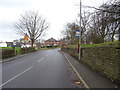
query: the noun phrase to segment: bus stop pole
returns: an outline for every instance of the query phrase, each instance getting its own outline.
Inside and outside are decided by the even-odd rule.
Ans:
[[[79,42],[78,46],[79,48],[79,54],[78,52],[79,56],[79,60],[81,60],[81,40],[82,36],[81,31],[82,30],[81,27],[81,0],[80,1],[80,19],[79,23],[80,25],[79,29],[80,33]]]

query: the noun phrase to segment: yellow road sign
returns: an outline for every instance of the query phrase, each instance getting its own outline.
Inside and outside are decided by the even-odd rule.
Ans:
[[[24,41],[28,41],[28,37],[29,38],[27,34],[25,34],[24,39]]]

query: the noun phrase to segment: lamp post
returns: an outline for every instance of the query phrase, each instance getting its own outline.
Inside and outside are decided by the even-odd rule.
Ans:
[[[80,33],[79,44],[78,43],[79,47],[78,45],[79,50],[79,54],[78,52],[79,56],[79,61],[81,58],[81,40],[82,36],[81,31],[81,0],[80,1],[80,23],[79,21],[80,26],[79,29]]]

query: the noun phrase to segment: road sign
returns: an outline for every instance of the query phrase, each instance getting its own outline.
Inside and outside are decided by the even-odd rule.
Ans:
[[[25,34],[24,39],[24,41],[28,41],[28,36],[29,35]]]
[[[80,38],[80,31],[78,29],[76,32],[76,38]]]

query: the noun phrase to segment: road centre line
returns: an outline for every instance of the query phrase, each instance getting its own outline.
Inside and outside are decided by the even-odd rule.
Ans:
[[[41,59],[37,61],[38,63],[44,59],[46,57],[41,58]]]
[[[49,55],[47,54],[46,54],[45,57]]]
[[[30,67],[17,75],[7,81],[0,85],[0,87],[4,86],[5,85],[16,78],[29,70],[35,66],[32,66]]]
[[[44,57],[37,61],[38,63],[42,61],[47,55],[48,57],[48,55],[47,53]]]

